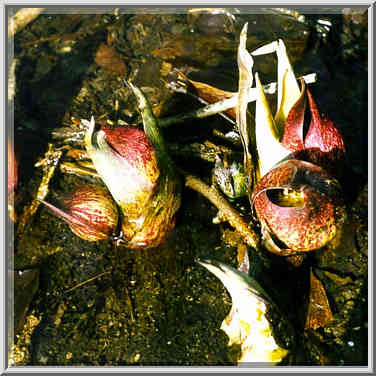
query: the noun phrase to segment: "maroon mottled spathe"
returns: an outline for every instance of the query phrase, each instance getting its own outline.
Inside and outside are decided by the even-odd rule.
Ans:
[[[311,123],[304,141],[304,147],[306,151],[308,160],[323,167],[324,168],[338,177],[341,173],[341,172],[345,154],[345,147],[342,136],[334,123],[326,116],[321,116],[314,100],[309,90],[307,88],[307,94],[309,106],[311,114]]]
[[[291,109],[286,120],[283,135],[281,139],[281,144],[293,152],[295,158],[309,161],[322,167],[337,177],[341,176],[344,162],[345,151],[345,147],[342,136],[336,125],[326,116],[321,116],[311,93],[302,80],[302,94]],[[306,95],[308,99],[309,110],[311,119],[307,133],[304,138],[303,132],[306,107]]]
[[[137,167],[139,160],[140,155],[145,165],[154,158],[154,149],[145,132],[142,130],[133,126],[112,127],[107,125],[102,125],[101,128],[106,134],[106,140],[113,149],[133,166]]]
[[[344,203],[342,199],[340,183],[320,167],[305,161],[292,159],[280,163],[271,170],[262,178],[253,194],[252,200],[258,217],[261,223],[292,252],[304,252],[320,248],[333,238],[342,226],[346,215]],[[303,205],[282,206],[272,200],[269,193],[277,190],[289,189],[299,193],[303,196]]]

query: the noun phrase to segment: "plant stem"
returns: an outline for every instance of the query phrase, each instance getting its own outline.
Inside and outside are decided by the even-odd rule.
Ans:
[[[246,244],[254,248],[257,248],[259,244],[259,237],[257,233],[249,226],[248,226],[244,220],[236,210],[234,210],[224,197],[213,187],[210,187],[198,178],[191,175],[185,175],[185,185],[190,188],[200,193],[205,197],[213,204],[217,207],[221,214],[229,223],[233,227],[237,230],[242,237]]]

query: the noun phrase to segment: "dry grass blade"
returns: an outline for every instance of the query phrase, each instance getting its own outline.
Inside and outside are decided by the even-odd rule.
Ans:
[[[77,284],[74,286],[64,291],[66,292],[63,293],[67,293],[72,291],[76,289],[85,285],[86,284],[96,280],[107,274],[112,273],[109,271],[105,271],[95,276]]]

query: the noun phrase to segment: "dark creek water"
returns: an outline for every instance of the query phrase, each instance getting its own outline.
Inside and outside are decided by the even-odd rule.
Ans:
[[[317,82],[309,86],[321,111],[329,115],[342,132],[346,146],[346,171],[343,184],[350,221],[342,243],[313,253],[297,268],[265,250],[248,248],[250,272],[276,300],[281,310],[287,314],[297,333],[298,348],[287,361],[294,365],[343,365],[366,366],[368,357],[367,224],[368,217],[367,158],[368,142],[367,11],[354,9],[317,9],[312,13],[293,14],[269,9],[250,10],[243,9],[216,13],[201,11],[121,11],[95,12],[48,9],[13,37],[14,56],[17,60],[14,105],[14,141],[19,163],[19,183],[15,193],[15,210],[19,219],[37,193],[43,169],[34,165],[46,153],[49,143],[58,143],[52,133],[92,116],[103,121],[137,123],[140,119],[134,97],[124,85],[123,78],[133,82],[146,93],[158,118],[177,115],[203,106],[196,98],[171,91],[166,85],[176,78],[177,70],[191,79],[236,93],[238,84],[237,51],[240,29],[248,22],[247,47],[249,51],[278,39],[284,39],[296,76],[317,72]],[[218,366],[236,365],[240,352],[240,346],[227,347],[228,337],[219,327],[231,308],[231,300],[222,283],[196,262],[197,258],[212,258],[236,267],[240,238],[228,223],[214,224],[217,209],[201,195],[185,186],[174,230],[159,248],[147,250],[130,250],[106,240],[92,243],[76,237],[65,223],[40,206],[21,233],[17,224],[9,239],[9,259],[14,270],[14,322],[16,335],[10,358],[13,365],[125,366],[129,365]],[[200,158],[184,147],[193,143],[210,143],[227,147],[234,147],[215,134],[231,132],[235,126],[219,115],[193,120],[162,129],[176,165],[210,184],[214,162]],[[305,329],[311,266],[325,289],[333,318],[322,327]],[[85,182],[94,182],[95,178],[65,173],[58,165],[49,183],[48,201],[55,202],[64,194]],[[264,83],[276,81],[277,61],[273,54],[255,58],[255,68]],[[244,197],[230,201],[234,208],[249,215],[249,202]],[[249,112],[254,115],[254,104],[249,104]],[[65,155],[62,160],[72,162]]]

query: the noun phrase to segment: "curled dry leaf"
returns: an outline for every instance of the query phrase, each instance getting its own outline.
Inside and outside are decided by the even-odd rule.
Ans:
[[[183,73],[179,72],[179,79],[183,81],[188,82],[193,86],[196,91],[198,96],[209,103],[213,103],[234,97],[236,93],[223,90],[219,89],[208,84],[192,80],[185,76]],[[225,111],[227,114],[233,118],[237,117],[236,116],[235,108],[231,108]]]

